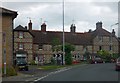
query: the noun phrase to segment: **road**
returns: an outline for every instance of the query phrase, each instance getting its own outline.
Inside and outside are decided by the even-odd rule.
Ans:
[[[81,65],[77,66],[74,67],[68,70],[56,73],[49,75],[37,80],[37,82],[44,81],[118,81],[119,78],[117,77],[120,77],[119,74],[120,72],[116,71],[115,70],[115,64],[113,63],[106,63],[102,64],[90,64],[82,66]]]

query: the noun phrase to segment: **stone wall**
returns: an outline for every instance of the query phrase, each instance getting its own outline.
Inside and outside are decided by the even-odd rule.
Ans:
[[[14,31],[14,47],[15,51],[18,51],[19,49],[19,45],[18,47],[19,43],[22,43],[23,44],[23,48],[25,48],[22,50],[27,51],[28,57],[28,62],[31,62],[33,59],[33,39],[32,35],[28,32],[24,32],[24,34],[23,32],[24,36],[25,37],[21,38],[18,37],[19,31]]]
[[[98,53],[96,52],[99,51],[99,46],[102,46],[102,49],[110,52],[111,53],[118,53],[119,52],[118,45],[119,47],[118,39],[114,37],[111,38],[113,39],[109,39],[112,37],[106,36],[105,37],[104,35],[103,40],[99,40],[98,36],[95,38],[94,39],[93,45],[94,47],[93,46],[94,53]],[[110,50],[110,45],[112,48],[112,50]]]

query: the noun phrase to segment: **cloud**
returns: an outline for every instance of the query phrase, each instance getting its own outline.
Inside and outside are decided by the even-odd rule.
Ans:
[[[104,0],[105,1],[101,0],[96,2],[95,0],[81,1],[82,0],[65,0],[65,14],[64,12],[65,18],[65,31],[70,31],[70,26],[73,22],[72,20],[76,20],[74,22],[76,26],[77,32],[82,32],[87,31],[90,29],[94,30],[96,22],[101,21],[103,22],[103,25],[105,29],[110,30],[110,26],[118,21],[118,4],[117,2],[118,0],[113,1],[113,0],[108,1]],[[42,18],[42,22],[47,21],[46,24],[47,24],[47,28],[48,32],[50,30],[62,31],[63,23],[62,16],[62,1],[64,0],[60,0],[54,1],[44,0],[28,2],[24,2],[21,0],[21,2],[19,1],[20,2],[15,1],[11,2],[4,1],[2,5],[7,8],[17,11],[18,11],[18,16],[15,20],[15,27],[19,25],[20,24],[24,26],[26,26],[29,21],[30,20],[26,17],[31,17],[31,18],[33,25],[33,29],[40,29],[41,22],[41,18]]]

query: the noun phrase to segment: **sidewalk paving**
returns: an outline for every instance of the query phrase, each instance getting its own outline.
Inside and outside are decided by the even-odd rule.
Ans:
[[[32,80],[39,78],[37,77],[41,77],[53,71],[56,71],[54,70],[47,70],[47,71],[40,69],[39,70],[37,66],[35,67],[29,69],[31,70],[27,71],[19,71],[17,76],[15,76],[3,77],[2,79],[3,83],[4,81],[7,82],[14,81],[12,82],[17,81],[17,82],[20,81],[34,81]]]
[[[19,71],[17,76],[13,76],[5,77],[2,78],[2,81],[6,83],[6,82],[10,83],[8,82],[17,82],[15,81],[20,82],[30,82],[31,80],[31,82],[44,76],[54,72],[62,70],[68,68],[68,67],[61,68],[53,70],[43,70],[36,66],[36,67],[29,68],[31,69],[28,71]]]

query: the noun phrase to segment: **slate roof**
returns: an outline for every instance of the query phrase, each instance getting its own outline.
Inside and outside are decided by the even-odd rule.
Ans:
[[[34,38],[34,36],[29,30],[28,31],[26,26],[26,28],[20,25],[18,26],[14,29],[14,31],[18,31],[29,32]]]
[[[28,31],[26,27],[25,29],[24,27],[20,25],[18,26],[13,30],[18,31]]]
[[[94,30],[94,31],[82,33],[77,33],[65,32],[65,42],[70,43],[74,45],[92,45],[93,44],[93,40],[97,35],[102,36],[109,36],[110,38],[111,34],[111,33],[106,30],[102,28],[101,28]],[[58,32],[54,31],[49,31],[43,32],[39,30],[33,30],[31,31],[34,36],[35,36],[33,42],[40,45],[45,44],[51,44],[53,39],[56,38],[58,38],[60,41],[62,45],[63,32],[57,31]]]
[[[16,13],[18,12],[14,11],[4,8],[0,7],[0,14],[5,15],[12,15],[13,18],[16,18],[18,14]]]

